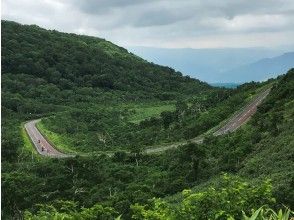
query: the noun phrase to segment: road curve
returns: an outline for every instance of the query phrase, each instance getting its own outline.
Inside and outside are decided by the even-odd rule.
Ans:
[[[228,119],[226,123],[214,132],[213,135],[216,136],[223,135],[228,133],[233,132],[248,121],[252,115],[256,112],[258,106],[266,97],[269,93],[271,88],[268,88],[259,94],[248,104],[240,111]],[[25,124],[25,128],[30,138],[39,154],[43,156],[53,157],[60,158],[71,157],[75,155],[65,154],[55,149],[53,145],[47,141],[45,137],[40,133],[36,126],[40,119],[36,119],[28,122]],[[196,138],[183,142],[174,143],[169,145],[151,148],[146,149],[144,152],[148,154],[156,153],[164,151],[169,149],[178,147],[189,142],[198,143],[203,143],[203,137],[196,137]]]
[[[261,104],[261,103],[266,97],[269,93],[270,91],[270,87],[262,92],[256,97],[239,112],[231,117],[224,126],[223,126],[215,132],[212,134],[216,136],[225,134],[230,132],[234,132],[236,130],[242,125],[248,121],[252,115],[254,115],[257,110],[257,106]]]
[[[28,122],[24,125],[27,133],[29,136],[37,151],[40,155],[45,156],[59,158],[71,157],[74,155],[71,155],[65,154],[55,149],[46,139],[39,131],[36,126],[36,122],[37,124],[40,120],[41,119],[37,119]]]
[[[230,117],[225,124],[215,131],[213,134],[215,136],[223,135],[228,133],[233,132],[248,121],[252,115],[254,115],[257,110],[257,106],[261,104],[261,103],[266,97],[269,93],[271,89],[270,87],[259,94],[244,107],[243,106],[242,110]],[[185,144],[189,142],[195,143],[199,143],[198,144],[203,142],[203,137],[196,137],[196,138],[183,142],[175,143],[170,145],[153,148],[149,148],[145,150],[145,153],[151,154],[152,153],[158,153],[169,149],[178,147]]]

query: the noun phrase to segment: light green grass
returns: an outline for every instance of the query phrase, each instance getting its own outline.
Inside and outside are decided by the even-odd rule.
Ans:
[[[35,147],[32,142],[25,129],[24,124],[26,123],[21,123],[20,129],[20,133],[23,140],[23,147],[19,150],[18,159],[21,160],[25,160],[29,158],[30,158],[33,160],[39,160],[41,157],[36,150]]]
[[[65,136],[58,134],[47,129],[45,124],[43,124],[45,123],[41,121],[37,123],[36,126],[43,136],[53,145],[55,149],[66,154],[70,154],[82,156],[89,156],[105,154],[112,155],[113,153],[114,152],[110,150],[108,151],[100,151],[86,152],[82,152],[78,151],[75,149],[73,149],[74,144],[72,141],[72,139],[68,138]],[[121,149],[117,149],[114,151],[116,151]]]
[[[56,149],[61,152],[66,153],[78,153],[78,152],[72,149],[71,146],[71,140],[63,136],[59,135],[58,134],[48,130],[42,121],[41,121],[35,125],[45,138],[50,141],[51,145],[52,143]]]
[[[152,106],[148,105],[139,105],[132,107],[130,111],[131,111],[135,112],[129,117],[129,121],[137,124],[144,120],[148,118],[154,117],[158,117],[162,112],[167,111],[173,111],[176,109],[174,104],[170,103],[165,103],[167,104],[160,105],[156,105]]]

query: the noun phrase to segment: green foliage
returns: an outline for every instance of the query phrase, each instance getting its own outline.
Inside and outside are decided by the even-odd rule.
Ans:
[[[240,219],[244,210],[244,217],[265,204],[265,209],[274,202],[268,182],[262,183],[264,179],[272,178],[273,192],[278,202],[274,208],[280,208],[281,203],[293,208],[293,169],[293,108],[293,69],[276,81],[270,94],[251,121],[236,132],[221,137],[207,136],[202,144],[190,144],[156,155],[146,155],[143,150],[146,147],[190,139],[208,131],[239,109],[267,83],[249,83],[241,86],[234,90],[212,88],[206,84],[182,75],[169,68],[151,64],[129,53],[124,49],[102,39],[44,30],[36,26],[26,26],[4,21],[2,25],[2,170],[2,218],[7,219],[22,219],[24,212],[27,219],[96,219],[112,219],[121,214],[122,219],[150,219],[233,218]],[[84,152],[78,157],[61,159],[37,159],[29,153],[32,147],[20,126],[23,122],[35,118],[43,118],[40,128],[56,143],[63,143],[62,150]],[[163,199],[150,203],[150,198],[168,196],[194,186],[198,187],[197,192],[186,191],[177,204],[170,204]],[[209,181],[224,171],[247,177],[251,183],[245,183],[239,179],[227,177],[212,189]],[[266,211],[258,211],[259,215],[274,215]],[[113,152],[112,157],[103,153]],[[206,184],[209,188],[202,188]]]
[[[47,84],[51,83],[55,86],[53,96],[55,92],[59,95],[59,90],[72,90],[77,91],[77,87],[84,88],[82,87],[93,88],[97,92],[99,88],[107,91],[112,90],[117,90],[131,92],[136,91],[136,95],[132,98],[148,97],[152,96],[161,99],[170,99],[178,95],[195,93],[211,88],[207,84],[188,77],[184,77],[179,73],[170,68],[164,67],[146,62],[126,50],[100,38],[61,33],[56,31],[49,31],[35,26],[21,25],[14,22],[2,21],[2,48],[4,56],[2,58],[2,71],[5,73],[22,74],[26,74],[41,78]],[[17,82],[11,89],[15,89],[19,91],[20,87],[27,86],[21,82]]]
[[[108,207],[104,207],[98,204],[94,205],[93,207],[87,208],[82,208],[79,210],[77,210],[77,204],[71,201],[57,201],[52,205],[44,205],[40,204],[36,215],[28,211],[25,212],[24,217],[25,220],[40,220],[38,219],[47,220],[55,219],[58,220],[65,220],[63,219],[72,220],[79,220],[77,219],[86,220],[100,219],[107,220],[112,220],[119,215],[115,212],[113,208]]]
[[[131,206],[132,212],[133,212],[132,219],[139,220],[143,219],[150,220],[168,220],[173,219],[173,215],[171,209],[168,204],[163,201],[159,199],[154,199],[153,202],[152,206],[152,210],[148,209],[145,204],[145,206],[144,206],[137,204]]]
[[[208,84],[183,76],[172,69],[149,63],[130,53],[126,50],[100,38],[88,37],[45,30],[34,25],[21,25],[14,22],[2,21],[2,114],[9,122],[3,123],[4,127],[12,122],[12,118],[20,120],[13,126],[17,126],[24,121],[33,118],[48,116],[58,112],[76,111],[78,114],[62,115],[57,115],[69,119],[59,130],[53,127],[53,123],[46,125],[55,134],[66,137],[53,136],[58,140],[66,139],[72,145],[77,147],[72,151],[96,150],[94,151],[109,150],[114,144],[111,140],[115,140],[122,145],[115,148],[129,147],[131,142],[149,144],[147,140],[152,134],[144,139],[142,134],[137,142],[132,139],[132,127],[130,121],[137,122],[147,117],[159,115],[163,111],[172,109],[169,103],[165,106],[159,106],[155,111],[153,103],[168,99],[181,99],[207,91],[213,90]],[[2,152],[3,159],[11,161],[16,159],[16,155],[19,150],[17,146],[22,145],[15,137],[20,135],[12,134],[13,127],[9,127],[4,135]],[[139,108],[137,114],[131,114],[132,109],[145,102],[150,103],[141,113]],[[80,131],[86,126],[77,127],[75,121],[79,112],[83,114],[80,124],[87,123],[87,129]],[[101,110],[100,114],[95,113],[105,106],[117,106],[115,110]],[[128,106],[125,114],[118,109],[125,105]],[[115,123],[123,120],[119,117],[126,117],[122,124]],[[94,117],[90,124],[89,117]],[[117,129],[109,131],[109,127]],[[127,131],[120,135],[121,130]],[[101,116],[106,120],[101,120]]]
[[[175,106],[171,103],[163,103],[161,102],[156,105],[147,105],[149,104],[141,105],[136,105],[133,107],[129,106],[125,106],[127,107],[129,112],[130,112],[130,116],[128,118],[129,121],[133,123],[137,123],[137,124],[143,121],[152,117],[159,117],[161,112],[168,111],[173,111],[175,110]]]
[[[240,89],[234,93],[227,92],[224,95],[222,91],[212,92],[208,92],[202,96],[191,100],[177,101],[174,111],[166,111],[166,109],[172,109],[173,104],[159,103],[147,102],[140,105],[129,103],[129,104],[106,106],[86,106],[81,110],[74,109],[61,113],[48,118],[42,122],[42,126],[45,132],[52,136],[52,141],[57,140],[56,146],[60,143],[62,147],[64,144],[59,141],[65,139],[68,146],[74,146],[72,150],[80,152],[106,151],[110,151],[114,149],[126,150],[130,150],[135,146],[150,147],[153,145],[158,145],[193,138],[215,126],[230,115],[236,110],[245,104],[245,100],[250,97],[254,90],[244,90]],[[219,98],[211,98],[219,94]],[[225,99],[230,93],[231,97]],[[47,129],[55,134],[47,132]],[[217,101],[220,104],[216,105]]]
[[[287,208],[284,210],[281,209],[277,212],[269,208],[260,207],[260,208],[253,213],[252,216],[248,217],[243,211],[243,218],[241,219],[248,220],[289,220],[292,215],[293,217],[294,212]]]
[[[263,104],[259,107],[257,112],[254,116],[251,124],[256,128],[255,133],[259,132],[260,140],[256,145],[254,150],[246,159],[243,163],[240,172],[241,175],[250,177],[251,178],[263,178],[268,175],[273,180],[275,197],[280,201],[290,207],[294,206],[293,194],[294,178],[293,172],[294,168],[293,151],[294,147],[293,138],[294,128],[293,124],[294,106],[293,100],[294,86],[293,82],[294,76],[294,71],[292,68],[285,76],[280,78],[278,83],[273,87],[271,92]]]
[[[235,180],[225,175],[219,187],[220,188],[209,188],[206,192],[187,195],[187,191],[184,199],[182,203],[182,210],[179,215],[184,219],[224,219],[232,217],[239,219],[241,216],[241,210],[247,212],[254,208],[264,204],[271,205],[275,201],[271,193],[271,186],[268,181],[258,186],[251,186],[247,183],[239,180]]]
[[[271,189],[272,189],[271,184],[267,181],[260,185],[251,185],[238,179],[238,178],[231,177],[225,174],[219,184],[216,188],[209,188],[205,191],[196,193],[193,193],[189,190],[184,190],[183,193],[184,199],[175,205],[169,204],[159,199],[155,199],[150,206],[136,204],[132,206],[133,216],[134,219],[184,219],[198,219],[196,220],[205,219],[241,219],[243,214],[241,213],[247,213],[254,209],[263,205],[270,206],[276,201],[272,196]]]

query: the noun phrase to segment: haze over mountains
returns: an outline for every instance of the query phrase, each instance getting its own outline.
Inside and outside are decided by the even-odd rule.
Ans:
[[[294,50],[290,45],[287,49],[282,48],[278,49],[256,48],[232,48],[210,49],[175,48],[162,48],[140,47],[130,47],[129,50],[137,55],[142,57],[149,61],[159,64],[169,66],[186,74],[201,80],[211,83],[242,83],[252,81],[261,81],[278,75],[283,73],[294,66],[294,58],[293,53],[286,51]]]
[[[286,71],[294,66],[294,52],[290,52],[282,54],[284,55],[271,58],[265,58],[253,63],[247,64],[219,74],[216,77],[217,81],[222,82],[238,82],[243,83],[241,82],[256,81],[263,81],[269,78],[273,78]]]

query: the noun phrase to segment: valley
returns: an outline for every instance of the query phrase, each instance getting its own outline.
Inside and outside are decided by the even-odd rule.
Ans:
[[[227,122],[212,134],[216,136],[226,134],[230,132],[233,132],[242,125],[247,122],[250,117],[256,112],[258,106],[262,101],[269,93],[271,89],[267,89],[259,94],[237,113],[234,116],[227,120]],[[25,126],[26,130],[39,154],[44,156],[55,157],[66,157],[66,155],[60,152],[48,142],[46,138],[39,132],[36,126],[36,122],[37,124],[40,120],[39,118],[38,120],[34,120],[26,123]],[[154,148],[146,149],[146,153],[156,153],[188,143],[184,142],[186,143],[172,144],[168,146]],[[200,137],[197,137],[187,142],[191,141],[197,143],[201,143],[204,139]],[[111,152],[107,154],[113,155]],[[72,155],[67,155],[70,156]]]
[[[294,165],[293,161],[294,69],[290,69],[282,75],[268,81],[245,83],[234,88],[220,88],[187,76],[171,68],[151,63],[104,39],[43,29],[35,25],[23,25],[9,21],[2,21],[2,178],[2,219],[140,219],[247,219],[256,212],[262,213],[268,217],[269,208],[286,215],[294,205],[293,195]]]

